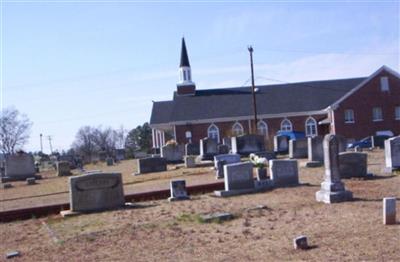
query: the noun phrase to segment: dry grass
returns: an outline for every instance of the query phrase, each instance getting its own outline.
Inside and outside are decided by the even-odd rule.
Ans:
[[[99,163],[95,165],[89,165],[85,166],[85,170],[100,170],[106,172],[118,172],[122,173],[124,185],[124,189],[126,194],[157,189],[163,189],[168,188],[170,179],[175,178],[182,178],[187,180],[188,185],[197,184],[207,182],[215,182],[214,173],[210,171],[210,167],[203,167],[186,169],[181,165],[168,165],[168,172],[152,173],[135,176],[131,174],[137,171],[136,160],[125,160],[113,166],[108,166],[104,163]],[[0,210],[4,210],[36,206],[53,203],[60,203],[68,201],[68,177],[58,177],[55,171],[48,171],[39,173],[44,178],[37,181],[38,184],[31,186],[26,185],[25,181],[12,182],[13,187],[5,190],[0,190]],[[73,170],[74,175],[79,175],[78,170]]]
[[[215,198],[211,194],[195,196],[189,201],[168,203],[166,200],[143,202],[141,208],[104,212],[63,219],[58,216],[10,223],[0,225],[2,236],[0,254],[13,250],[20,250],[23,256],[13,260],[34,261],[201,261],[360,261],[397,261],[400,256],[400,224],[385,227],[382,223],[382,198],[386,196],[400,197],[400,176],[385,175],[380,173],[383,166],[383,151],[369,152],[369,171],[377,175],[376,179],[367,180],[357,179],[344,180],[346,188],[354,192],[355,201],[329,205],[315,202],[315,193],[319,188],[324,168],[308,169],[300,168],[300,179],[302,186],[276,189],[268,192],[227,198]],[[229,212],[235,214],[235,219],[221,223],[204,223],[199,219],[199,215],[216,211]],[[301,234],[307,235],[313,248],[306,251],[293,250],[292,239]],[[266,209],[250,209],[259,205],[265,205]]]

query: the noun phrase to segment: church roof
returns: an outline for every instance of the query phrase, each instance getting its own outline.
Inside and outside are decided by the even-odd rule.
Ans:
[[[195,95],[189,96],[181,96],[174,94],[173,100],[169,101],[155,102],[154,101],[150,124],[166,124],[171,123],[223,118],[230,118],[251,116],[253,114],[252,103],[251,87],[237,87],[231,88],[196,90]],[[334,103],[367,78],[353,78],[349,79],[342,79],[304,82],[285,84],[280,84],[257,86],[258,90],[256,94],[257,110],[259,115],[318,111],[326,108]]]
[[[189,59],[188,57],[185,41],[183,37],[182,39],[181,56],[180,63],[180,67],[185,67],[183,66],[190,67]]]

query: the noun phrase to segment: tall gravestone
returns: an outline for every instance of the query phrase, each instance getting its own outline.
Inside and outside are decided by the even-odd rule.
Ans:
[[[37,178],[41,177],[35,175],[36,171],[33,157],[31,154],[23,153],[18,153],[16,154],[8,155],[5,157],[4,170],[4,176],[0,178],[2,182],[12,181],[17,180],[25,180],[32,177]]]
[[[291,140],[289,142],[289,157],[293,159],[306,158],[307,158],[308,151],[307,140],[306,138],[299,138],[301,139]]]
[[[289,137],[280,135],[282,136],[274,136],[274,152],[278,153],[279,154],[284,154],[288,153],[289,147]]]
[[[229,149],[230,151],[231,149],[231,138],[229,137],[225,137],[221,140],[223,141],[223,145],[226,145]]]
[[[384,144],[385,146],[385,163],[386,167],[390,172],[396,169],[400,169],[400,136],[398,136],[385,140]]]
[[[307,143],[308,149],[308,161],[311,162],[319,162],[323,163],[324,156],[323,145],[323,137],[319,136],[315,136],[317,137],[308,137]]]
[[[337,136],[338,144],[338,151],[339,153],[344,152],[347,150],[347,140],[344,136],[340,135],[335,135]]]
[[[77,212],[88,212],[99,211],[118,208],[124,206],[125,202],[123,188],[122,177],[121,173],[92,173],[84,175],[71,177],[69,179],[70,211],[60,213],[66,215]]]
[[[200,154],[199,145],[194,143],[188,143],[186,144],[185,145],[185,155],[188,156],[194,155],[198,155]]]
[[[251,134],[249,135],[245,135],[234,137],[231,138],[231,141],[232,153],[236,153],[242,155],[248,155],[252,153],[256,153],[258,152],[265,151],[265,149],[264,136],[260,135]]]
[[[213,157],[218,154],[218,144],[216,140],[212,138],[205,138],[200,140],[200,156],[201,160],[213,160]]]
[[[345,190],[345,187],[341,180],[339,168],[339,140],[336,135],[331,134],[327,134],[324,138],[323,144],[324,154],[324,161],[325,171],[324,180],[321,184],[321,190],[316,193],[316,199],[318,202],[331,203],[336,203],[351,200],[352,198],[352,192]]]

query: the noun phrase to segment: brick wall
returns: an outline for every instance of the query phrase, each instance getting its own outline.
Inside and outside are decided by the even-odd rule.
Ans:
[[[335,129],[337,134],[343,135],[348,138],[360,139],[367,136],[375,134],[376,131],[391,130],[396,135],[400,134],[400,121],[395,119],[395,107],[400,105],[400,79],[392,75],[385,71],[382,72],[369,81],[366,85],[362,87],[350,96],[340,103],[339,107],[334,111],[335,125]],[[372,119],[372,113],[373,107],[382,107],[383,121],[375,122]],[[389,92],[382,92],[380,86],[380,77],[385,76],[389,77]],[[354,110],[354,123],[345,123],[344,119],[345,109],[350,109]]]
[[[176,126],[176,134],[178,143],[186,143],[188,142],[185,136],[185,131],[191,131],[192,135],[192,142],[198,143],[201,138],[207,137],[207,131],[211,123],[207,123],[203,124],[199,124],[183,125]],[[268,119],[260,119],[267,123],[268,127],[268,134],[271,139],[280,129],[281,123],[284,118],[270,118]],[[232,135],[232,127],[236,121],[229,122],[217,122],[213,123],[219,128],[220,136],[221,141],[223,137],[227,137]],[[305,132],[305,122],[309,116],[299,116],[295,117],[286,117],[291,121],[294,131],[298,131]],[[249,133],[249,120],[244,120],[242,121],[237,121],[243,126],[245,134]],[[323,135],[327,133],[329,129],[322,126],[318,126],[318,135]],[[326,115],[313,115],[314,119],[318,122],[327,117]],[[251,121],[251,126],[254,121]]]

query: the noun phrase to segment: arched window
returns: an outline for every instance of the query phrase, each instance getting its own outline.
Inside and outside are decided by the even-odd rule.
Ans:
[[[284,119],[281,123],[281,130],[284,131],[292,131],[292,124],[289,119]]]
[[[262,120],[257,123],[257,132],[259,135],[268,136],[268,128],[267,124],[263,121]]]
[[[209,138],[213,138],[214,139],[218,142],[219,142],[219,131],[218,127],[214,124],[211,124],[208,128],[207,134]]]
[[[238,136],[243,134],[244,133],[243,126],[238,122],[236,122],[232,127],[232,132],[233,136]]]
[[[316,120],[312,117],[310,117],[306,120],[305,125],[306,136],[310,136],[312,137],[317,136],[317,124]]]

